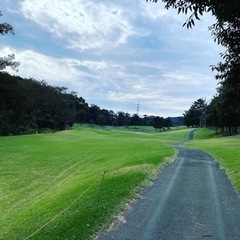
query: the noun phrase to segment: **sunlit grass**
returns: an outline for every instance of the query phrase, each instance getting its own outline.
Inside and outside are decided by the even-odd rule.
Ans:
[[[240,136],[224,137],[213,137],[214,130],[207,129],[203,129],[196,132],[196,139],[193,141],[187,143],[186,145],[191,147],[200,149],[205,151],[211,154],[220,164],[222,168],[224,168],[227,173],[232,181],[233,184],[237,189],[240,193]]]
[[[116,213],[123,208],[124,199],[133,198],[137,192],[157,171],[165,163],[176,153],[168,144],[177,141],[187,139],[189,130],[182,130],[157,133],[151,132],[149,127],[137,132],[124,128],[102,128],[76,127],[75,129],[56,133],[6,137],[0,137],[0,181],[1,185],[0,192],[0,239],[25,239],[49,221],[52,221],[29,239],[86,239],[103,226],[108,224]],[[99,201],[99,195],[103,171],[106,171],[102,194]],[[55,218],[58,213],[62,214]]]

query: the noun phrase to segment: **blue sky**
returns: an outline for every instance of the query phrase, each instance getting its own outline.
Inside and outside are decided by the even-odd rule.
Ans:
[[[140,105],[140,115],[173,116],[181,116],[197,98],[205,97],[209,101],[216,92],[217,82],[209,66],[219,61],[219,53],[224,50],[216,44],[208,31],[208,27],[215,21],[211,15],[205,15],[191,31],[181,27],[186,19],[187,15],[177,15],[176,11],[170,10],[166,11],[161,3],[147,3],[143,0],[98,0],[94,1],[78,0],[67,1],[63,0],[3,0],[1,4],[2,17],[0,21],[10,23],[14,28],[16,34],[1,36],[0,57],[15,52],[16,59],[21,64],[17,73],[8,68],[7,71],[13,74],[28,78],[32,77],[37,80],[44,80],[51,85],[64,86],[82,97],[90,104],[95,104],[102,108],[115,111],[123,111],[131,114],[136,113],[138,101]]]

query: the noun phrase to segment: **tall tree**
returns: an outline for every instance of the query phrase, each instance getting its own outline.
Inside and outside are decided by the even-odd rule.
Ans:
[[[170,129],[171,126],[172,128],[172,121],[171,117],[168,117],[164,119],[164,127],[167,127],[165,128]]]
[[[107,123],[107,119],[105,115],[101,113],[100,113],[97,118],[97,124],[100,125],[106,125]]]
[[[82,124],[87,121],[88,105],[82,97],[77,97],[76,93],[72,95],[76,96],[75,97],[76,111],[75,121],[78,123]]]
[[[206,102],[204,99],[200,98],[193,102],[193,103],[189,109],[190,110],[185,111],[184,116],[184,125],[188,126],[188,127],[192,126],[193,127],[203,127],[205,124],[205,114],[207,106]]]
[[[19,63],[15,61],[14,62],[15,56],[14,54],[10,54],[10,55],[2,57],[0,57],[0,71],[3,71],[6,67],[10,67],[15,70],[16,70],[19,65]],[[5,22],[6,23],[0,23],[0,34],[2,35],[9,34],[7,33],[15,34],[12,26],[9,24]],[[0,18],[2,15],[1,10],[0,12]]]
[[[125,116],[124,121],[124,125],[125,127],[129,127],[131,123],[131,117],[129,113],[126,113]]]
[[[155,118],[154,116],[153,123],[153,127],[158,130],[160,131],[164,126],[164,118],[162,117],[156,116]]]
[[[117,120],[116,118],[118,126],[124,126],[125,114],[125,112],[120,111],[118,112],[117,113]]]
[[[92,105],[88,108],[89,113],[88,111],[89,117],[88,115],[89,119],[89,123],[93,123],[95,124],[97,123],[97,119],[100,112],[100,107],[94,104],[90,104]]]
[[[106,109],[101,109],[99,115],[105,116],[104,117],[105,119],[104,124],[101,125],[111,125],[112,121],[111,120],[111,115],[110,111],[109,111]],[[102,118],[103,120],[103,117]]]
[[[206,126],[212,128],[217,127],[215,128],[222,127],[222,125],[219,120],[218,109],[219,97],[215,95],[207,107],[206,114]]]
[[[139,124],[140,120],[140,116],[139,118],[138,114],[133,114],[131,119],[132,125],[136,126],[134,127],[137,128],[135,127]]]

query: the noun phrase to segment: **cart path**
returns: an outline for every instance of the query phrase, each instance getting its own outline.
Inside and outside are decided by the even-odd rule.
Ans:
[[[197,239],[218,240],[240,240],[240,197],[235,191],[224,171],[220,169],[218,164],[207,154],[201,151],[182,147],[180,143],[173,146],[178,150],[178,155],[175,161],[164,168],[153,182],[153,184],[141,192],[142,199],[135,202],[131,205],[131,210],[125,214],[125,222],[118,225],[108,232],[103,233],[98,236],[97,240],[193,240]],[[189,136],[190,141],[194,136],[192,131]]]

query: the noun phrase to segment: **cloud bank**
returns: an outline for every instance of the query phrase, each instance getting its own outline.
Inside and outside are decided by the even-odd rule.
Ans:
[[[186,16],[177,15],[175,11],[168,11],[160,4],[147,3],[141,0],[137,1],[125,0],[121,1],[100,0],[96,2],[79,0],[66,1],[62,0],[20,0],[17,5],[14,0],[7,0],[3,6],[2,12],[15,28],[16,35],[4,37],[3,45],[1,49],[1,54],[15,52],[16,60],[21,63],[17,74],[28,78],[32,77],[38,80],[46,80],[49,84],[65,86],[84,97],[86,101],[114,111],[126,111],[130,113],[136,112],[136,105],[140,101],[140,113],[149,115],[172,116],[178,116],[188,109],[193,101],[201,97],[209,99],[214,95],[217,82],[214,80],[214,76],[208,65],[214,64],[219,60],[218,53],[222,50],[213,41],[207,28],[214,20],[211,16],[207,16],[192,30],[181,28]]]

